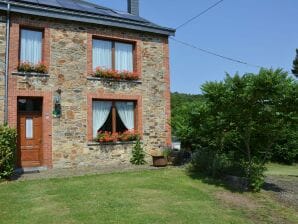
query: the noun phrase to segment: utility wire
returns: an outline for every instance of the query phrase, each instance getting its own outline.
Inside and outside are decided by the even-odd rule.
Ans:
[[[227,60],[241,64],[242,64],[253,67],[259,68],[263,68],[263,66],[247,63],[247,62],[237,59],[222,55],[199,47],[180,40],[178,40],[172,37],[170,37],[170,39],[181,44],[205,53],[221,58]]]
[[[195,16],[191,18],[185,22],[180,25],[176,27],[176,31],[177,30],[186,25],[192,21],[196,19],[206,13],[210,10],[218,5],[225,0],[220,0],[201,12]]]

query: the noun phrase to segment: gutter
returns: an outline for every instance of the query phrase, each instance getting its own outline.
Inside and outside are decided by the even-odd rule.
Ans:
[[[9,61],[9,54],[10,36],[10,4],[8,0],[7,2],[7,8],[6,27],[6,41],[5,60],[5,89],[4,108],[4,123],[5,125],[8,124],[8,79]]]

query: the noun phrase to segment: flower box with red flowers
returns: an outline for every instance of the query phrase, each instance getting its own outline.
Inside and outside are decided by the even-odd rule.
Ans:
[[[48,73],[48,69],[46,65],[44,63],[40,62],[36,64],[34,64],[27,62],[23,62],[19,64],[18,69],[17,67],[18,72],[31,73],[37,73],[44,74]]]
[[[123,80],[137,80],[139,79],[139,75],[135,72],[131,72],[123,70],[124,71],[119,71],[110,69],[106,69],[99,67],[97,67],[93,73],[92,76],[94,77],[110,79]]]
[[[114,133],[106,131],[98,131],[97,136],[98,137],[94,140],[101,143],[118,142],[122,142],[135,141],[139,138],[139,134],[133,130],[128,130],[124,132],[116,132]]]

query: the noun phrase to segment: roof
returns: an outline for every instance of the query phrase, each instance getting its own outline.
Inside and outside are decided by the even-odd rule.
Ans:
[[[124,12],[119,11],[115,10],[92,3],[82,0],[10,0],[8,1],[4,0],[0,0],[0,10],[7,10],[7,1],[11,4],[10,12],[15,12],[46,17],[70,20],[103,25],[118,27],[136,30],[141,31],[154,33],[166,35],[174,35],[176,30],[169,28],[160,26],[149,21],[141,17]]]

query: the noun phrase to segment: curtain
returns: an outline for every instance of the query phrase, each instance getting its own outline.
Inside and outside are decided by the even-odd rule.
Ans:
[[[116,102],[116,108],[121,119],[125,126],[128,130],[134,129],[134,103],[132,102]]]
[[[116,70],[122,71],[125,70],[131,72],[133,72],[133,45],[131,44],[119,43],[115,43],[115,64]]]
[[[98,66],[103,68],[106,69],[112,69],[112,42],[110,41],[97,40],[93,40],[92,61],[93,59],[93,70],[95,70]]]
[[[97,131],[103,126],[106,121],[108,117],[112,106],[112,102],[108,101],[93,101],[93,109],[92,107],[93,113],[93,137],[96,137],[97,135]]]
[[[20,58],[21,62],[28,62],[34,64],[41,62],[42,58],[42,32],[22,29],[21,32],[21,47]]]

